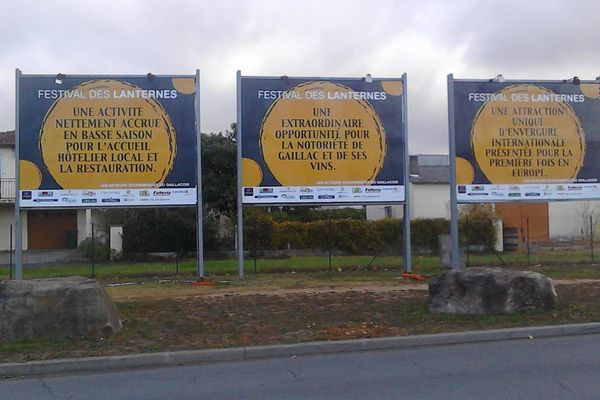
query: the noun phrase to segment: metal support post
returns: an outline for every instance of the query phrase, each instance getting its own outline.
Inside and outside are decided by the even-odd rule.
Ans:
[[[195,78],[195,113],[196,127],[197,157],[196,164],[197,170],[197,209],[196,213],[197,219],[196,223],[197,231],[196,237],[197,241],[197,281],[204,281],[204,260],[203,237],[203,207],[202,184],[201,148],[202,150],[201,140],[200,105],[200,73],[197,68]]]
[[[21,71],[16,68],[16,81],[15,85],[16,89],[16,106],[15,143],[15,222],[15,280],[22,280],[22,225],[20,209],[20,127],[20,99],[19,95],[20,87]]]
[[[404,233],[403,238],[404,268],[404,272],[408,273],[412,272],[411,234],[411,218],[410,195],[410,183],[409,179],[410,157],[408,145],[408,114],[407,89],[407,76],[405,72],[402,76],[403,90],[402,99],[403,103],[402,118],[404,137],[403,155],[404,157],[404,175],[405,195],[403,211],[403,227]]]
[[[458,231],[458,206],[456,189],[456,154],[455,131],[454,106],[454,84],[453,75],[449,74],[447,79],[448,89],[448,112],[449,134],[449,157],[450,179],[450,210],[451,218],[450,223],[451,245],[451,264],[453,269],[461,269],[459,248]]]
[[[238,277],[241,281],[244,277],[243,230],[243,223],[242,186],[243,183],[242,178],[242,160],[241,162],[242,154],[242,148],[241,144],[242,138],[241,103],[241,71],[237,70],[237,123],[236,127],[237,135],[236,139],[237,149],[237,225],[238,255]]]

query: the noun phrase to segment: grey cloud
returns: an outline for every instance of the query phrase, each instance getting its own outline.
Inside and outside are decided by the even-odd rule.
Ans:
[[[412,152],[447,152],[447,120],[446,75],[451,72],[462,78],[482,78],[502,72],[507,78],[530,78],[553,79],[578,75],[588,79],[600,75],[599,28],[600,12],[594,0],[571,1],[557,0],[523,2],[518,0],[462,1],[425,0],[333,1],[288,0],[218,1],[152,0],[90,1],[58,0],[54,2],[26,0],[0,2],[0,15],[8,16],[0,27],[0,34],[5,39],[0,49],[0,130],[14,129],[14,70],[17,66],[27,73],[163,73],[192,74],[199,67],[202,75],[202,128],[206,131],[223,131],[235,118],[235,70],[240,69],[247,75],[360,76],[368,72],[376,76],[399,76],[403,72],[408,72],[410,147]]]

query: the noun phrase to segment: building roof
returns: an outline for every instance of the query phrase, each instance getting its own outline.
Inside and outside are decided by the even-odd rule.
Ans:
[[[445,166],[420,166],[417,175],[412,175],[410,181],[416,184],[449,184],[449,166],[447,165]]]
[[[13,130],[11,131],[0,131],[0,146],[5,147],[14,147],[15,145],[15,131]]]
[[[410,166],[411,164],[409,180],[414,184],[449,184],[450,172],[448,155],[414,155],[410,157]]]

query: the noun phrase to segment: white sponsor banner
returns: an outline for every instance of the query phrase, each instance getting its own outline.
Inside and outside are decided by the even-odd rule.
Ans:
[[[20,203],[22,208],[35,208],[106,207],[148,206],[173,204],[190,205],[196,204],[197,193],[195,188],[175,189],[156,188],[138,189],[81,190],[20,190]]]
[[[534,184],[512,185],[494,185],[490,184],[468,185],[457,185],[457,198],[459,202],[471,202],[506,201],[524,200],[537,201],[573,200],[580,199],[596,199],[600,197],[600,183],[562,183],[558,184]]]
[[[266,203],[271,204],[294,203],[298,204],[319,202],[326,203],[384,203],[389,202],[404,201],[404,197],[405,189],[403,185],[390,185],[386,186],[296,186],[288,187],[282,186],[260,187],[243,187],[243,191],[244,203],[255,204],[259,204]]]

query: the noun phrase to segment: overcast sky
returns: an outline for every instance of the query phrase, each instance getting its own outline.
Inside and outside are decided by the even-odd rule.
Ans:
[[[0,131],[15,129],[15,67],[27,74],[146,74],[194,74],[197,67],[201,72],[201,127],[203,132],[225,131],[236,118],[236,70],[241,70],[243,75],[360,77],[370,72],[374,77],[400,77],[405,71],[408,76],[409,139],[411,153],[447,153],[447,75],[452,72],[456,78],[490,78],[502,73],[506,79],[563,79],[578,76],[582,79],[593,79],[600,74],[600,5],[597,0],[476,0],[407,0],[401,1],[309,0],[142,0],[62,1],[2,0],[0,7]]]

